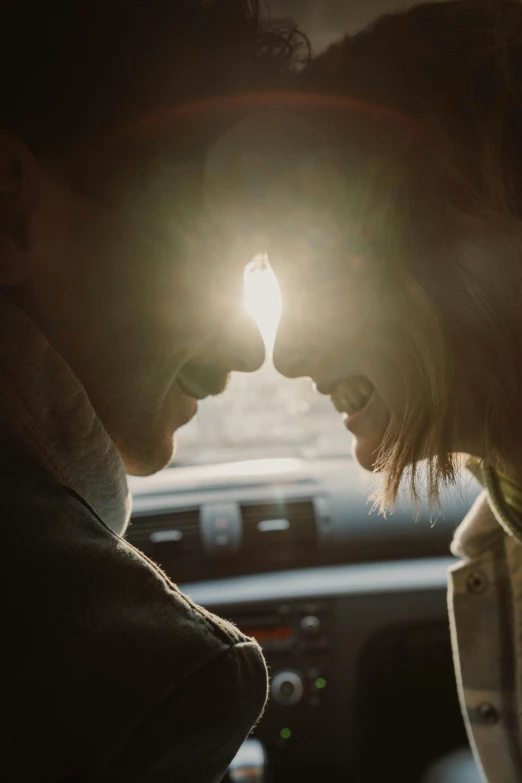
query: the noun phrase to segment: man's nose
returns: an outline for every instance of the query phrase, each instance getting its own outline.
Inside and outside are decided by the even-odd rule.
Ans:
[[[242,372],[253,372],[257,370],[263,365],[265,358],[265,345],[257,325],[253,319],[246,313],[242,307],[238,307],[228,320],[217,348],[229,365],[231,370]]]

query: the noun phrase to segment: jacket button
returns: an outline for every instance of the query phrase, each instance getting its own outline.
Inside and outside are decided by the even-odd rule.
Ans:
[[[488,585],[487,578],[480,570],[475,570],[470,572],[466,580],[466,584],[468,591],[474,594],[478,594],[483,593],[486,589]]]

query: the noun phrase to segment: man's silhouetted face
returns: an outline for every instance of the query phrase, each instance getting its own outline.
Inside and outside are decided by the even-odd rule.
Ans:
[[[138,147],[106,144],[98,150],[95,145],[58,163],[43,164],[18,142],[6,138],[2,144],[0,283],[4,292],[32,318],[81,380],[99,417],[121,453],[129,473],[143,475],[162,468],[172,457],[174,432],[196,413],[198,399],[223,391],[230,370],[252,371],[260,366],[265,354],[257,327],[244,312],[242,299],[243,267],[248,260],[220,239],[219,229],[206,218],[200,189],[204,154],[172,159],[163,151]]]

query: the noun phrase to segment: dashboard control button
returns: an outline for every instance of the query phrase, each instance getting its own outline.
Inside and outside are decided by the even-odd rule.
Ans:
[[[300,626],[302,632],[308,636],[317,636],[321,628],[321,621],[317,616],[313,615],[307,615],[301,619]]]
[[[289,700],[293,699],[295,691],[295,684],[288,680],[286,680],[280,684],[280,694],[284,699]]]
[[[271,680],[271,695],[275,702],[285,706],[291,706],[296,704],[302,699],[304,691],[303,681],[301,675],[295,671],[288,670],[286,671],[281,671],[274,675]]]
[[[239,503],[217,503],[215,504],[202,504],[200,511],[200,521],[203,543],[207,555],[214,557],[224,557],[233,555],[239,549],[242,535],[242,523]]]

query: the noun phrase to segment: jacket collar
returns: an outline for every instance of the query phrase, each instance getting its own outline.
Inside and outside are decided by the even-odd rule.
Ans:
[[[123,462],[116,448],[96,414],[81,383],[61,356],[55,351],[35,324],[18,308],[0,296],[0,438],[15,443],[59,482],[83,498],[106,524],[118,534],[123,534],[130,516],[131,504]]]

